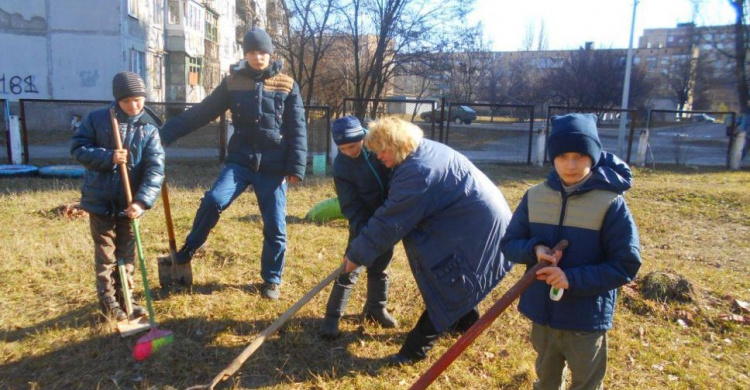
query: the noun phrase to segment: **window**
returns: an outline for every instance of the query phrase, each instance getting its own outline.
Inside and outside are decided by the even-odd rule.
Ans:
[[[152,55],[152,69],[151,73],[152,79],[151,85],[152,85],[154,89],[162,89],[163,65],[163,57],[159,55]]]
[[[180,21],[179,2],[176,0],[169,0],[168,7],[168,23],[172,25],[179,25]]]
[[[201,83],[203,62],[203,58],[198,58],[188,57],[188,85],[195,86]]]
[[[155,26],[163,26],[163,0],[152,0],[152,20]]]
[[[656,69],[656,57],[652,56],[650,56],[646,58],[646,66],[647,70],[651,71]]]
[[[139,1],[141,0],[128,0],[128,5],[127,3],[128,11],[128,15],[135,18],[138,18],[139,12]]]
[[[218,43],[217,19],[217,15],[212,12],[205,12],[205,38],[211,42]]]
[[[134,49],[131,49],[130,67],[130,71],[139,75],[140,75],[143,80],[146,80],[145,61],[145,53]]]

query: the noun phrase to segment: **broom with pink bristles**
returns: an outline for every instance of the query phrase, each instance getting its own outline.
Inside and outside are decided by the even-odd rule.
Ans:
[[[158,329],[154,319],[155,316],[149,287],[143,251],[137,219],[132,219],[132,224],[136,241],[137,252],[147,304],[147,308],[149,315],[150,331],[146,334],[138,339],[133,350],[133,356],[136,361],[141,361],[147,358],[163,346],[170,344],[174,341],[174,336],[171,331]],[[128,204],[130,205],[133,200],[126,164],[118,164],[120,170]],[[122,149],[122,143],[119,131],[119,125],[115,115],[115,108],[111,106],[109,112],[111,117],[113,136],[115,140],[117,149]]]

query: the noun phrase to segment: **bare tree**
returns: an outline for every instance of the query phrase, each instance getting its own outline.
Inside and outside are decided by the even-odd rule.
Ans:
[[[693,55],[688,53],[680,56],[674,56],[667,73],[663,75],[664,83],[667,87],[669,93],[673,96],[677,103],[678,110],[683,111],[687,102],[691,99],[691,95],[695,88],[697,73],[697,55]]]
[[[449,99],[453,101],[470,102],[474,101],[479,90],[480,83],[484,81],[492,64],[492,55],[487,44],[484,39],[482,24],[476,26],[463,28],[456,32],[458,37],[451,52],[445,55],[449,62],[448,67],[448,73],[445,81],[448,88]]]
[[[750,34],[748,27],[749,3],[745,0],[727,0],[729,4],[735,11],[735,17],[732,30],[732,44],[729,49],[725,49],[724,41],[716,37],[722,34],[711,34],[713,28],[708,28],[710,34],[704,34],[701,38],[711,44],[718,53],[733,62],[733,82],[736,83],[738,103],[739,103],[740,112],[746,112],[748,109],[748,99],[750,99],[750,81],[748,80],[747,59],[747,53],[750,48]],[[696,10],[700,10],[702,0],[692,0]],[[710,9],[705,12],[712,12]]]
[[[427,42],[434,41],[442,31],[448,31],[463,20],[473,4],[473,0],[446,0],[439,2],[428,0],[350,0],[341,16],[345,19],[351,44],[351,52],[354,64],[352,85],[354,89],[354,97],[361,99],[378,99],[386,92],[388,82],[392,80],[400,62],[411,60]],[[364,117],[366,105],[360,104],[354,107],[355,115]],[[375,104],[371,112],[372,117],[377,109]]]
[[[619,107],[625,70],[624,65],[612,51],[606,50],[595,50],[588,48],[582,48],[570,54],[561,67],[556,68],[545,76],[544,86],[549,93],[548,98],[556,103],[574,106],[597,107]],[[651,84],[647,81],[645,69],[635,66],[631,74],[630,99],[633,106],[640,106],[650,94]]]
[[[286,60],[293,78],[298,82],[305,97],[305,104],[311,104],[315,95],[316,77],[321,60],[333,43],[335,32],[331,26],[333,13],[338,7],[338,0],[283,0],[283,23],[284,33],[277,44],[279,55]]]
[[[539,51],[543,51],[548,49],[549,41],[548,43],[548,38],[546,32],[544,20],[542,20],[540,26],[540,28],[537,41],[537,50]]]
[[[525,33],[522,41],[521,48],[522,51],[531,51],[534,45],[535,26],[536,25],[532,22],[527,23]]]

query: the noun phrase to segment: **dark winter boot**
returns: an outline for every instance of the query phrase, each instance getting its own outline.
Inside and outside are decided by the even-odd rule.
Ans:
[[[367,297],[363,312],[365,319],[377,322],[384,328],[393,328],[398,327],[398,321],[386,310],[389,283],[389,279],[387,275],[376,275],[372,277],[368,273],[367,284]]]
[[[116,322],[127,320],[127,315],[120,305],[114,297],[104,297],[100,302],[101,307],[102,311],[106,318]]]
[[[336,281],[333,286],[327,305],[323,324],[321,328],[321,337],[329,339],[336,338],[339,334],[339,321],[344,312],[349,300],[353,285],[343,285]]]

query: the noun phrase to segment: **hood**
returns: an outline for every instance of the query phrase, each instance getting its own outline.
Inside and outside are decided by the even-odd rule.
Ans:
[[[633,177],[632,172],[626,163],[616,156],[607,152],[602,152],[597,165],[592,168],[592,175],[589,179],[578,191],[586,191],[596,189],[609,191],[621,194],[630,189],[633,183]],[[547,178],[547,184],[555,190],[562,191],[562,182],[554,168]]]

